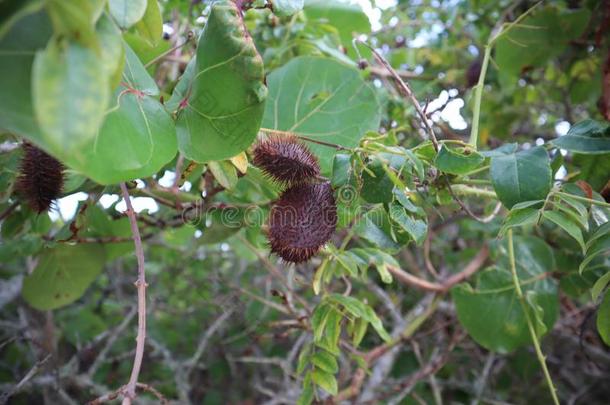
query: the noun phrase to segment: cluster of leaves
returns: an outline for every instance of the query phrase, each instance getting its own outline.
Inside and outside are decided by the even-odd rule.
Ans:
[[[132,196],[153,198],[159,209],[137,214],[145,245],[150,300],[148,362],[142,377],[167,397],[210,404],[269,394],[260,384],[269,380],[280,401],[305,403],[326,399],[370,399],[399,396],[437,368],[410,364],[422,356],[404,344],[426,323],[436,320],[437,341],[452,349],[462,329],[480,346],[508,359],[552,332],[568,307],[579,314],[597,307],[596,332],[587,338],[593,347],[610,344],[610,230],[609,219],[610,127],[601,104],[610,97],[604,51],[609,43],[601,2],[587,1],[540,5],[486,1],[400,3],[381,14],[382,29],[373,32],[361,7],[333,1],[186,2],[147,0],[9,0],[0,24],[0,138],[3,148],[0,155],[0,274],[3,278],[2,314],[24,339],[35,342],[34,358],[46,351],[62,358],[46,371],[59,377],[62,395],[100,394],[127,381],[131,340],[121,319],[133,319],[133,245],[128,219],[117,210],[118,183],[129,182]],[[321,175],[331,182],[337,205],[337,235],[310,263],[290,266],[267,256],[266,225],[271,205],[281,190],[251,163],[251,147],[259,133],[301,138],[319,161]],[[44,150],[67,167],[63,196],[84,195],[72,219],[31,211],[16,185],[24,140]],[[2,383],[14,381],[29,348],[7,330],[3,359]],[[446,123],[440,110],[462,100],[470,134]],[[494,389],[499,400],[548,400],[541,387],[530,396],[498,382]],[[394,74],[410,82],[418,100],[433,99],[443,92],[447,102],[435,110],[423,103],[414,108]],[[236,361],[279,365],[283,372],[235,368]],[[438,401],[435,386],[416,385],[418,394]],[[224,327],[228,335],[214,351],[207,342]],[[224,389],[234,375],[257,384]],[[38,400],[44,378],[20,399]],[[466,394],[453,388],[455,398],[481,398],[478,388]],[[377,52],[351,41],[361,33]],[[557,137],[556,125],[564,121],[571,129]],[[489,245],[491,253],[478,262],[476,253]],[[49,324],[55,323],[61,336],[49,336]],[[384,69],[377,51],[397,70]],[[56,316],[40,323],[40,310]],[[433,343],[424,349],[431,357],[438,352]],[[387,377],[392,384],[380,384],[379,376]],[[373,368],[368,386],[361,382]],[[457,361],[444,371],[455,372]],[[560,395],[571,389],[561,384]],[[398,354],[409,358],[401,365]]]

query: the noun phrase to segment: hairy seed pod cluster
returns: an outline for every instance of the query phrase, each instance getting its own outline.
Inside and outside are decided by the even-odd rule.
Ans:
[[[322,183],[303,183],[292,186],[285,190],[273,206],[270,215],[268,236],[272,251],[286,261],[296,263],[305,262],[318,252],[321,247],[329,241],[336,227],[337,219],[336,205],[330,182]]]
[[[268,238],[272,252],[278,255],[286,262],[299,263],[307,261],[321,249],[330,239],[336,227],[337,219],[337,210],[332,188],[329,182],[317,182],[320,170],[317,158],[297,137],[272,137],[257,144],[254,150],[253,163],[261,169],[270,178],[286,188],[272,207],[269,222]]]
[[[30,207],[36,212],[41,213],[48,210],[53,202],[60,196],[63,187],[64,179],[64,167],[59,161],[35,146],[27,142],[22,145],[24,153],[20,164],[20,168],[16,186],[17,190],[25,199]]]
[[[280,137],[275,136],[260,142],[255,147],[253,153],[253,163],[263,171],[267,176],[281,184],[289,186],[308,181],[313,178],[317,177],[320,173],[320,169],[317,158],[313,154],[302,142],[292,136]]]

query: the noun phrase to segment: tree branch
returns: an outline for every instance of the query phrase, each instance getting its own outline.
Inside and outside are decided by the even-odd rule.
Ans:
[[[130,197],[125,183],[121,183],[120,186],[127,208],[127,212],[133,236],[138,267],[138,278],[135,284],[138,291],[138,330],[136,340],[136,350],[131,375],[123,393],[124,397],[123,401],[123,405],[129,405],[136,395],[135,391],[142,363],[145,343],[146,331],[146,292],[145,269],[144,255],[143,248],[135,212],[131,203]]]
[[[397,267],[391,265],[387,265],[388,270],[400,281],[405,284],[424,290],[442,293],[445,293],[455,285],[465,280],[480,269],[489,255],[489,251],[487,245],[483,245],[480,251],[464,269],[460,272],[451,276],[441,283],[437,282],[432,282],[415,276]]]

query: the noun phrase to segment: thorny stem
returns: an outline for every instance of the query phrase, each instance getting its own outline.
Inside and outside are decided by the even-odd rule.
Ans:
[[[119,183],[127,208],[126,212],[129,219],[134,242],[138,268],[138,278],[135,284],[138,292],[138,330],[136,340],[136,350],[131,375],[128,383],[125,387],[124,392],[123,405],[130,405],[136,394],[136,388],[143,358],[146,333],[146,292],[145,269],[144,255],[142,243],[135,212],[131,203],[130,197],[125,183]]]
[[[372,46],[365,42],[357,39],[353,39],[354,47],[359,54],[357,47],[355,46],[356,42],[360,43],[369,48],[379,63],[387,70],[397,83],[400,89],[410,100],[414,106],[425,128],[434,147],[435,151],[439,151],[439,144],[432,128],[429,123],[427,118],[419,103],[410,87],[396,72],[385,58],[375,50]]]
[[[522,291],[516,268],[512,229],[509,229],[508,234],[508,251],[512,277],[516,293],[522,307],[527,324],[532,340],[538,360],[542,368],[554,404],[559,405],[560,403],[551,377],[547,367],[544,355],[542,352],[534,326],[530,317],[526,302]]]

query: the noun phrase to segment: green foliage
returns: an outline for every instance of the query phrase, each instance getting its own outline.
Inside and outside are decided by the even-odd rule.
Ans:
[[[501,256],[499,260],[500,267],[486,269],[477,277],[474,288],[467,284],[458,285],[452,291],[452,296],[455,302],[458,317],[471,336],[480,344],[490,350],[501,352],[510,352],[521,346],[531,343],[526,320],[516,294],[508,264],[506,247],[500,247]],[[516,242],[517,269],[523,292],[527,298],[532,317],[544,327],[539,333],[542,335],[551,329],[557,317],[558,307],[557,284],[543,277],[546,273],[554,270],[555,266],[552,250],[542,241],[534,238],[519,238]]]
[[[549,193],[551,186],[551,174],[550,161],[547,153],[543,147],[535,147],[530,149],[506,154],[491,158],[490,175],[494,189],[503,205],[509,208],[520,202],[542,199]]]
[[[582,371],[606,360],[604,344],[610,346],[610,182],[609,79],[607,53],[609,43],[600,2],[431,1],[399,2],[383,10],[373,3],[367,13],[358,5],[337,0],[277,0],[194,2],[171,0],[6,0],[0,4],[0,308],[2,320],[0,381],[16,403],[87,402],[103,394],[127,395],[137,322],[147,319],[147,334],[138,381],[137,402],[152,394],[178,403],[313,402],[395,403],[488,402],[546,403],[586,397],[586,402],[601,403],[609,396],[603,374]],[[322,173],[306,182],[330,182],[337,208],[337,230],[308,263],[288,265],[269,252],[267,217],[283,190],[252,163],[252,145],[270,136],[297,138],[318,158]],[[66,167],[62,198],[49,213],[33,213],[23,190],[45,190],[45,166],[29,177],[21,175],[22,141],[44,150]],[[147,311],[137,314],[135,281],[137,266],[130,218],[136,221],[144,251]],[[129,192],[137,212],[124,212],[122,184]],[[53,364],[34,363],[52,353]]]
[[[199,40],[195,65],[188,76],[184,75],[180,81],[186,81],[186,98],[181,101],[176,122],[180,150],[187,158],[200,162],[228,158],[237,154],[249,146],[255,138],[261,121],[268,90],[264,84],[263,64],[250,37],[246,33],[240,13],[235,4],[229,1],[223,1],[214,4],[207,24]]]
[[[71,303],[80,298],[85,291],[102,270],[105,260],[103,247],[98,245],[84,245],[70,246],[64,245],[49,249],[42,253],[39,257],[39,262],[33,273],[24,280],[22,293],[25,300],[35,308],[42,310],[54,309]]]
[[[553,145],[559,148],[565,149],[576,153],[591,154],[604,154],[610,152],[610,126],[593,120],[584,120],[571,127],[567,134],[553,141]]]
[[[375,130],[379,123],[379,106],[374,92],[363,80],[355,69],[329,58],[309,57],[300,57],[292,60],[284,66],[274,71],[268,77],[269,97],[261,127],[277,130],[299,133],[312,139],[348,147],[356,146],[363,135],[369,130]],[[332,148],[310,143],[308,145],[319,158],[323,173],[329,173],[334,152]],[[321,78],[318,72],[325,72]]]

